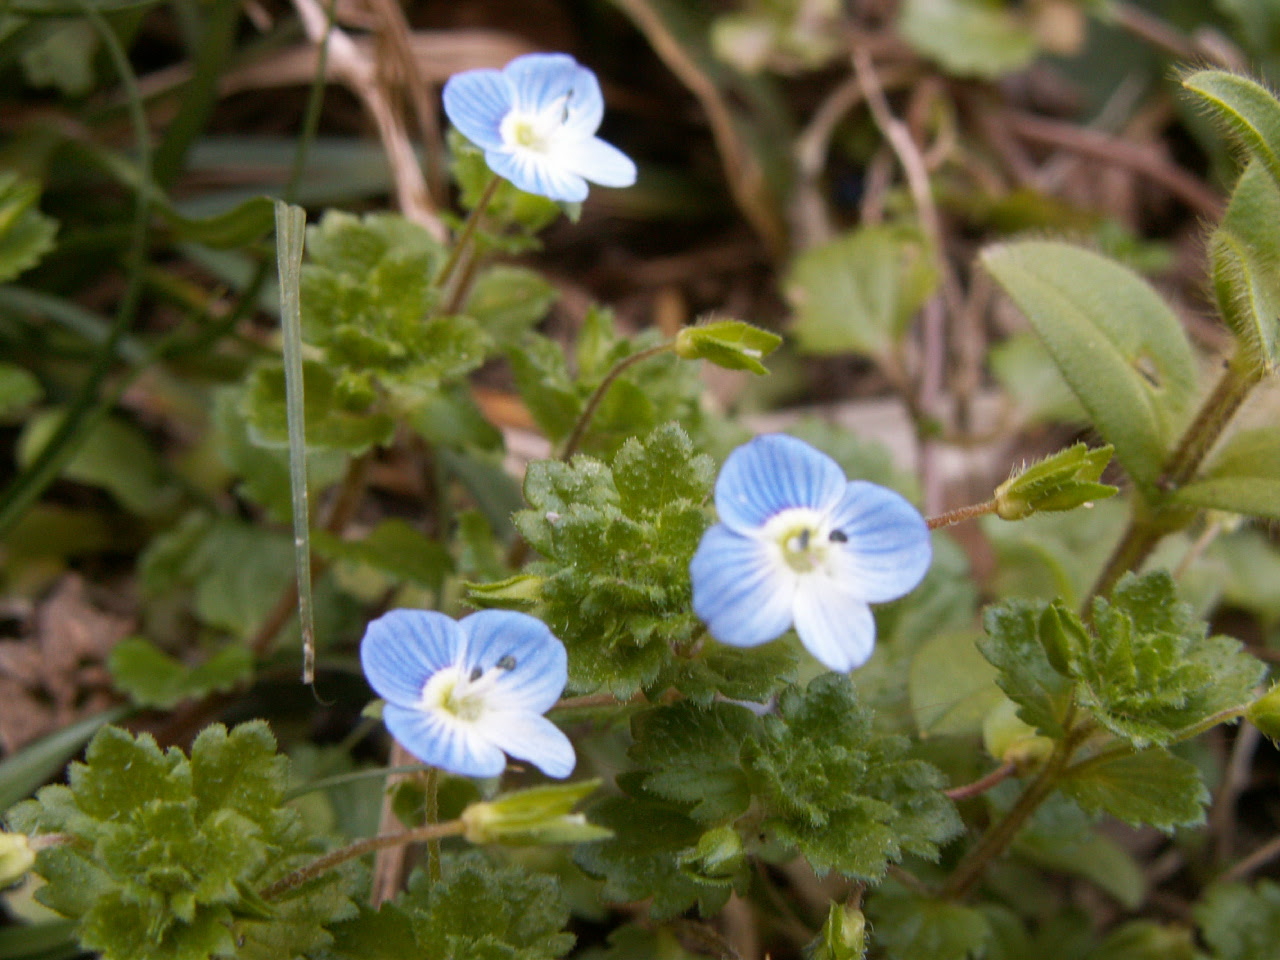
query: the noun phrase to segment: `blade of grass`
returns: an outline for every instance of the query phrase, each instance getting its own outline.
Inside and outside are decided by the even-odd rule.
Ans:
[[[315,645],[311,582],[311,559],[307,489],[304,394],[299,283],[305,237],[306,216],[302,208],[277,201],[275,205],[277,249],[277,265],[280,293],[290,470],[299,620],[303,646],[303,683],[314,683]]]

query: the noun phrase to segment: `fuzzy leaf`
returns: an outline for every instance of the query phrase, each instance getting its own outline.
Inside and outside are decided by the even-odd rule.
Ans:
[[[1196,397],[1195,365],[1187,339],[1175,314],[1147,283],[1119,264],[1092,252],[1058,242],[1024,241],[990,246],[982,256],[983,263],[1027,317],[1104,439],[1115,446],[1116,456],[1148,498],[1157,494],[1155,486],[1169,449]]]
[[[446,548],[437,541],[431,540],[402,519],[383,520],[361,540],[344,540],[321,530],[312,531],[313,546],[320,554],[330,559],[368,565],[397,579],[439,590],[444,578],[453,568],[452,560]]]
[[[803,252],[794,262],[783,286],[796,313],[794,332],[801,350],[813,353],[856,353],[877,357],[887,357],[905,332],[911,320],[934,290],[939,280],[930,247],[917,228],[902,226],[863,227],[841,238]]]
[[[924,897],[891,882],[882,886],[869,901],[868,910],[874,941],[883,946],[886,956],[892,960],[968,960],[985,957],[985,945],[992,933],[987,918],[979,910],[942,900]]]
[[[1221,126],[1254,157],[1260,161],[1276,182],[1280,185],[1280,102],[1263,86],[1250,78],[1218,70],[1201,70],[1182,78],[1183,87],[1201,100]]]
[[[1051,665],[1040,636],[1041,619],[1047,605],[1042,602],[1013,599],[988,608],[984,615],[985,637],[977,643],[983,655],[999,672],[996,682],[1009,698],[1019,705],[1018,716],[1047,736],[1058,737],[1063,734],[1063,723],[1071,698],[1070,682]]]
[[[1194,908],[1193,914],[1205,940],[1213,950],[1215,960],[1258,960],[1275,956],[1280,939],[1280,884],[1263,878],[1252,889],[1243,883],[1227,883],[1211,887],[1203,901]]]
[[[1174,502],[1207,509],[1217,509],[1252,516],[1280,519],[1280,436],[1272,426],[1239,431],[1230,436],[1199,476],[1173,494]]]
[[[556,289],[538,273],[526,268],[498,265],[484,270],[477,277],[462,312],[477,320],[483,330],[497,341],[504,344],[513,341],[543,319],[558,296]]]
[[[252,677],[254,658],[248,647],[238,644],[225,646],[194,667],[187,666],[142,638],[129,638],[120,642],[112,649],[108,663],[115,684],[139,706],[163,709],[169,709],[183,700],[205,696],[214,692],[228,692]]]
[[[394,429],[394,419],[374,405],[372,393],[366,394],[363,385],[337,379],[329,368],[320,362],[307,360],[304,364],[305,400],[305,434],[308,448],[325,451],[341,451],[355,455],[389,442]],[[242,401],[241,412],[249,424],[254,442],[267,447],[280,448],[287,446],[288,438],[284,370],[280,364],[270,363],[258,368],[250,377]]]
[[[1107,813],[1134,826],[1149,825],[1168,832],[1177,827],[1198,825],[1204,821],[1204,806],[1210,798],[1197,767],[1159,747],[1152,747],[1137,753],[1123,753],[1100,760],[1082,762],[1063,781],[1063,791],[1089,813]]]
[[[3,171],[0,175],[0,283],[8,282],[37,264],[54,246],[54,240],[58,227],[57,222],[41,213],[37,207],[40,191],[39,185],[32,181],[21,179],[13,172]]]
[[[1224,218],[1209,239],[1210,272],[1214,292],[1221,315],[1234,334],[1241,350],[1267,370],[1274,370],[1280,360],[1280,246],[1273,227],[1280,219],[1280,185],[1256,159],[1248,165],[1235,188]]]

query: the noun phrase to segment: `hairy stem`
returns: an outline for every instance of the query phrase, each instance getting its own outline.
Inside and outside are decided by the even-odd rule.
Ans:
[[[463,822],[457,819],[439,824],[432,824],[409,830],[367,838],[326,855],[272,883],[261,891],[260,896],[269,901],[351,860],[379,850],[415,843],[437,841],[444,837],[461,835],[465,829]]]
[[[577,450],[589,426],[600,403],[611,386],[624,371],[642,361],[675,349],[675,341],[673,340],[639,352],[621,360],[604,378],[593,392],[573,428],[560,455],[562,461],[568,462]]]
[[[993,513],[997,510],[997,502],[994,498],[983,503],[956,508],[936,516],[927,518],[926,522],[930,530],[934,530],[947,527],[974,518]]]
[[[1005,762],[984,776],[968,784],[962,785],[945,791],[946,795],[954,801],[969,799],[978,796],[1017,773],[1017,765],[1012,762]]]
[[[468,246],[478,227],[480,220],[502,181],[498,174],[493,174],[475,206],[470,213],[453,245],[448,257],[435,280],[435,286],[440,289],[444,289],[452,278],[464,251]]]

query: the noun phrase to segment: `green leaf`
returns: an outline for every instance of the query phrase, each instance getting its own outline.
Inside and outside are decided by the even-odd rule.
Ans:
[[[368,565],[398,580],[411,582],[437,591],[441,588],[445,576],[453,570],[452,560],[447,549],[437,541],[428,538],[402,519],[383,520],[361,540],[344,540],[322,530],[313,531],[312,538],[315,549],[326,558]]]
[[[1263,86],[1250,78],[1218,70],[1202,70],[1183,77],[1182,86],[1202,101],[1217,122],[1254,157],[1262,163],[1275,181],[1280,185],[1280,102]]]
[[[680,866],[679,855],[695,848],[705,828],[683,813],[681,807],[641,796],[608,797],[591,807],[588,814],[591,822],[613,831],[613,838],[596,843],[579,846],[574,855],[575,862],[588,873],[605,881],[601,897],[608,902],[624,903],[653,897],[649,912],[656,921],[678,916],[697,904],[703,916],[711,916],[722,908],[733,888],[728,881],[711,882],[693,877]]]
[[[1137,910],[1148,893],[1146,875],[1132,854],[1113,840],[1091,829],[1065,839],[1051,838],[1031,830],[1023,830],[1013,847],[1017,853],[1042,868],[1076,875],[1086,879],[1113,897],[1126,909]]]
[[[995,682],[998,673],[979,651],[971,634],[940,633],[919,647],[911,661],[908,688],[912,711],[921,738],[940,735],[974,735],[982,730],[984,717],[1003,698]]]
[[[683,359],[705,359],[723,368],[733,370],[740,369],[763,375],[769,372],[760,361],[780,345],[783,339],[772,333],[739,321],[715,321],[682,329],[676,337],[675,353]]]
[[[100,38],[92,23],[86,19],[46,21],[45,29],[38,33],[38,41],[22,49],[19,59],[25,80],[30,86],[55,88],[68,97],[79,97],[91,92],[95,81],[94,61],[98,51]]]
[[[752,793],[763,806],[763,826],[785,844],[796,847],[819,873],[834,869],[845,875],[873,881],[882,877],[890,864],[909,854],[936,861],[940,845],[961,830],[953,805],[942,792],[943,775],[931,765],[910,756],[906,738],[874,733],[869,710],[859,702],[849,677],[829,672],[811,681],[806,688],[788,687],[780,696],[777,715],[761,718],[762,735],[744,744],[742,762],[750,777]]]
[[[6,421],[38,402],[44,393],[38,379],[27,369],[12,364],[0,362],[0,421]]]
[[[1028,318],[1103,438],[1115,447],[1116,456],[1148,498],[1157,495],[1156,484],[1169,450],[1196,395],[1195,365],[1188,342],[1175,315],[1155,291],[1135,274],[1102,256],[1055,241],[1024,241],[988,247],[982,257],[983,263]]]
[[[948,72],[960,76],[974,76],[992,79],[1027,66],[1038,52],[1038,44],[1030,24],[1009,8],[976,0],[908,0],[903,5],[898,27],[904,38],[921,53],[938,61]]]
[[[0,813],[31,794],[61,769],[104,724],[115,722],[128,713],[126,707],[117,707],[72,724],[29,744],[0,762]]]
[[[676,650],[689,646],[699,628],[691,609],[688,564],[710,519],[702,505],[711,490],[712,462],[696,453],[687,433],[670,423],[641,440],[629,439],[615,458],[612,469],[591,457],[577,456],[570,465],[555,461],[535,461],[526,472],[524,491],[530,509],[517,513],[515,523],[528,542],[546,558],[525,568],[528,574],[540,577],[541,616],[569,650],[570,685],[577,691],[606,687],[624,700],[641,688],[651,689]]]
[[[1041,638],[1042,615],[1049,606],[1043,602],[1014,599],[987,608],[983,619],[986,636],[977,644],[983,655],[999,672],[996,682],[1009,698],[1019,705],[1018,716],[1048,737],[1061,737],[1064,732],[1064,721],[1071,702],[1071,683],[1051,665]]]
[[[252,676],[254,659],[248,647],[238,644],[226,645],[194,668],[184,665],[143,638],[128,638],[113,647],[108,662],[114,683],[139,707],[168,709],[187,699],[202,697],[214,692],[227,692],[244,683]]]
[[[1150,921],[1138,920],[1129,922],[1107,936],[1102,943],[1090,955],[1091,960],[1195,960],[1199,957],[1190,931],[1184,927],[1178,926],[1165,927]]]
[[[1240,430],[1228,437],[1206,467],[1194,480],[1175,491],[1172,498],[1174,502],[1207,509],[1218,509],[1246,515],[1280,519],[1280,435],[1273,427]]]
[[[1025,331],[1020,331],[992,347],[987,357],[993,375],[1010,397],[1015,410],[1029,422],[1054,421],[1073,424],[1087,421],[1087,415],[1063,378],[1049,353],[1036,335]]]
[[[502,344],[514,341],[544,318],[558,296],[556,288],[535,271],[527,268],[499,265],[483,270],[476,278],[462,312],[477,320],[486,333]]]
[[[1102,754],[1099,758],[1082,761],[1069,770],[1063,782],[1062,790],[1088,812],[1108,814],[1135,826],[1148,825],[1167,832],[1177,827],[1198,825],[1204,821],[1204,807],[1210,797],[1196,766],[1175,756],[1162,747],[1152,747],[1137,753]]]
[[[333,926],[334,941],[329,950],[341,960],[412,960],[420,953],[408,913],[395,903],[389,901],[382,903],[376,911],[362,904],[357,917]]]
[[[867,909],[871,924],[873,941],[883,946],[887,957],[891,960],[976,960],[985,956],[985,945],[992,933],[987,919],[980,910],[947,901],[924,897],[890,881],[883,886],[869,899]]]
[[[1110,599],[1095,598],[1093,606],[1094,633],[1088,633],[1076,622],[1074,634],[1082,643],[1068,654],[1070,676],[1078,681],[1077,699],[1105,729],[1139,747],[1176,742],[1189,728],[1224,711],[1249,704],[1265,670],[1262,664],[1244,651],[1240,642],[1222,635],[1207,637],[1207,624],[1196,617],[1188,604],[1179,602],[1172,579],[1166,572],[1158,571],[1139,577],[1128,573],[1115,588]],[[1064,619],[1073,615],[1061,610]]]
[[[101,421],[84,439],[63,471],[63,476],[80,483],[105,489],[126,509],[143,516],[150,516],[170,508],[176,500],[176,489],[167,483],[153,444],[132,424],[122,419],[110,417]],[[44,410],[29,418],[18,441],[17,460],[25,467],[33,462],[58,428],[64,415],[62,409]]]
[[[563,956],[573,945],[575,937],[563,930],[569,919],[569,910],[551,877],[531,874],[516,866],[496,867],[486,862],[483,856],[473,854],[445,861],[443,881],[432,883],[420,872],[411,880],[408,893],[397,904],[408,914],[419,950],[439,960],[500,960],[549,960]]]
[[[322,363],[304,360],[305,400],[305,436],[309,448],[340,451],[358,455],[372,447],[389,444],[394,428],[394,418],[371,403],[372,398],[351,390]],[[263,446],[282,448],[288,445],[288,426],[284,369],[279,364],[269,363],[257,368],[250,377],[242,401],[241,412],[249,424],[253,440]]]
[[[1213,949],[1215,960],[1256,960],[1274,955],[1280,938],[1280,884],[1264,878],[1252,888],[1242,883],[1224,883],[1211,887],[1202,902],[1194,908],[1193,915],[1205,941]]]
[[[8,282],[36,265],[54,246],[54,237],[57,231],[57,222],[41,213],[36,206],[40,192],[39,185],[32,181],[21,179],[11,171],[0,171],[0,283]]]
[[[1239,348],[1263,368],[1273,372],[1280,360],[1280,247],[1272,227],[1280,218],[1280,185],[1258,161],[1251,161],[1234,190],[1224,218],[1209,239],[1210,274],[1219,311],[1236,338]]]
[[[783,286],[796,314],[793,330],[802,351],[826,354],[851,352],[882,358],[890,356],[915,315],[936,289],[938,276],[932,250],[918,229],[911,226],[864,226],[838,239],[805,251],[793,262]]]

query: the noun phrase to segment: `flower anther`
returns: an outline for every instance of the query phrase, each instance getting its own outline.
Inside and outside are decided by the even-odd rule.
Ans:
[[[715,501],[720,521],[705,532],[690,565],[694,609],[717,641],[736,646],[753,646],[776,639],[793,626],[805,647],[830,670],[848,671],[864,664],[874,649],[875,625],[869,604],[896,599],[913,590],[926,573],[932,558],[930,534],[923,517],[898,493],[864,481],[848,481],[839,466],[829,457],[800,440],[780,434],[761,436],[732,452],[717,479]]]
[[[566,54],[528,54],[512,60],[502,70],[480,69],[453,75],[445,85],[443,96],[445,112],[461,133],[483,150],[489,168],[522,190],[562,201],[581,201],[588,195],[587,181],[610,187],[627,187],[636,181],[635,163],[616,148],[595,136],[603,116],[603,98],[595,75]]]
[[[567,658],[563,645],[540,620],[521,612],[484,610],[458,621],[434,611],[395,610],[370,623],[360,646],[361,663],[371,687],[387,701],[382,715],[391,734],[412,754],[425,763],[456,774],[479,777],[498,776],[506,766],[506,755],[532,763],[549,776],[563,778],[573,771],[576,756],[566,736],[542,715],[558,700],[567,680]]]

